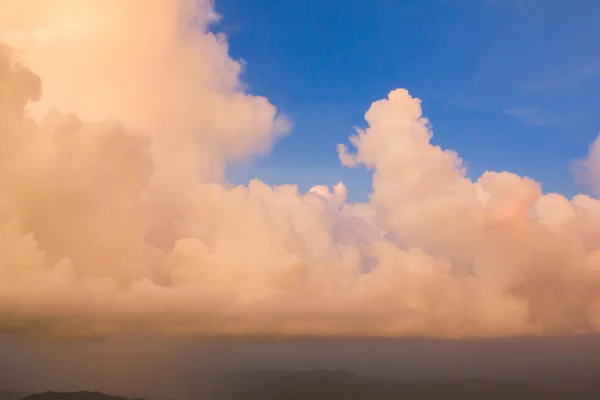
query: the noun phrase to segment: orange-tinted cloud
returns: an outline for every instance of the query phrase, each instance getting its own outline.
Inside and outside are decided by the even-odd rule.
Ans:
[[[209,3],[165,0],[27,0],[17,3],[0,0],[0,37],[7,44],[0,49],[0,330],[47,335],[104,335],[116,332],[147,331],[175,334],[214,335],[473,336],[587,332],[599,330],[600,201],[581,195],[569,200],[557,194],[543,194],[537,182],[506,172],[486,172],[476,182],[466,178],[459,155],[430,144],[432,132],[421,112],[420,101],[402,89],[373,104],[365,115],[368,127],[350,140],[354,150],[339,146],[341,162],[349,166],[363,165],[373,170],[373,193],[368,204],[348,204],[346,186],[315,187],[308,193],[300,193],[295,185],[272,187],[255,180],[246,187],[230,187],[223,178],[227,163],[266,152],[275,140],[289,130],[289,124],[265,98],[248,95],[239,79],[241,65],[229,57],[226,39],[207,30],[216,17]],[[593,150],[587,162],[592,167],[599,162]]]

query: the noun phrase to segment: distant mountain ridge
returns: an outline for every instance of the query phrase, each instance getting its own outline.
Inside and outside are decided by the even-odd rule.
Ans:
[[[0,400],[18,400],[32,392],[26,392],[11,390],[0,390]]]
[[[119,396],[109,395],[99,392],[82,391],[74,392],[60,392],[46,391],[46,392],[30,395],[23,398],[20,400],[132,400],[127,398]],[[137,398],[136,400],[142,400],[144,399]]]
[[[218,373],[205,381],[209,384],[204,389],[197,391],[206,395],[202,399],[219,400],[447,400],[584,400],[600,400],[600,382],[595,380],[527,382],[513,381],[498,381],[481,378],[402,380],[361,375],[339,370],[325,371],[282,371],[265,370],[261,371],[234,371]],[[198,382],[202,380],[200,373]]]
[[[515,381],[498,381],[483,379],[432,379],[407,381],[365,376],[343,371],[226,371],[207,373],[196,373],[186,390],[173,398],[180,400],[397,400],[482,400],[585,400],[600,399],[600,381],[596,379],[553,381],[554,380],[521,382]],[[99,392],[46,392],[22,397],[21,400],[131,400],[125,397],[110,395]],[[145,398],[155,398],[149,390],[140,392]],[[134,400],[144,400],[138,397]]]

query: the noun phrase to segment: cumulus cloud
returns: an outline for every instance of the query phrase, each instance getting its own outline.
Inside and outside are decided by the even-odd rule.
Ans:
[[[0,330],[24,334],[92,336],[139,331],[183,335],[441,336],[448,337],[590,332],[600,330],[600,241],[600,201],[582,194],[570,200],[558,194],[544,194],[537,182],[506,172],[487,172],[474,182],[467,178],[458,154],[431,144],[432,130],[422,114],[420,101],[401,88],[373,104],[365,115],[368,126],[338,148],[340,159],[346,166],[363,166],[373,171],[373,191],[369,203],[347,203],[347,188],[341,183],[331,189],[319,185],[302,194],[295,185],[270,186],[255,179],[246,186],[231,187],[223,177],[227,163],[265,153],[276,139],[289,131],[289,124],[265,98],[249,95],[239,78],[240,64],[229,57],[225,37],[210,32],[209,24],[217,18],[209,2],[158,0],[140,1],[99,0],[0,0],[0,36],[5,43],[0,49]],[[596,166],[598,156],[592,147],[587,164]]]
[[[600,195],[600,133],[589,147],[588,156],[582,159],[573,160],[572,166],[572,171],[576,179],[577,180],[591,190],[596,195]]]

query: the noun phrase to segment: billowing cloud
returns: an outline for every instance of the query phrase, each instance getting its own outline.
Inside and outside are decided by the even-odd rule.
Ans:
[[[331,189],[319,185],[303,194],[293,185],[271,187],[255,179],[247,186],[232,187],[223,179],[226,164],[267,152],[274,141],[289,130],[289,124],[265,98],[248,95],[239,79],[240,64],[229,57],[225,38],[207,29],[216,17],[209,2],[158,0],[39,0],[0,0],[0,109],[0,330],[25,334],[93,336],[138,331],[185,335],[443,336],[448,337],[590,332],[600,330],[600,201],[582,194],[570,200],[558,194],[544,194],[537,182],[506,172],[487,172],[474,182],[466,177],[459,155],[431,144],[432,131],[422,115],[420,101],[401,89],[374,103],[365,115],[368,127],[351,138],[352,150],[340,144],[339,153],[343,165],[373,169],[373,191],[369,203],[347,203],[347,188],[341,183]],[[594,171],[598,156],[594,146],[586,163]]]

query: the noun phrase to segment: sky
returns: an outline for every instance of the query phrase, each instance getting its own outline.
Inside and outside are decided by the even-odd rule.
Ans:
[[[84,340],[131,334],[155,334],[170,337],[459,338],[565,336],[600,333],[600,139],[596,97],[598,81],[596,50],[599,10],[593,2],[562,3],[523,1],[344,3],[343,10],[328,2],[244,2],[197,0],[0,0],[0,332],[37,340]],[[588,189],[579,191],[570,172]]]
[[[252,92],[265,95],[291,118],[294,124],[292,134],[277,143],[269,157],[257,159],[249,166],[230,168],[230,178],[236,182],[245,182],[256,175],[270,183],[282,184],[290,174],[305,191],[315,184],[333,185],[342,179],[348,187],[350,199],[365,200],[371,190],[368,172],[343,169],[335,156],[335,146],[352,133],[355,126],[364,126],[363,113],[371,102],[382,97],[392,88],[403,87],[423,101],[423,112],[433,125],[435,143],[458,152],[468,167],[468,176],[476,178],[486,170],[511,171],[540,181],[545,191],[562,193],[571,196],[587,189],[572,177],[571,160],[584,156],[600,128],[600,50],[597,43],[600,36],[600,4],[593,0],[564,1],[560,0],[476,0],[374,1],[264,0],[257,2],[219,0],[215,9],[223,16],[216,29],[227,33],[232,57],[246,61],[243,78]]]
[[[441,354],[448,350],[467,372],[494,367],[495,356],[507,355],[506,371],[519,364],[520,348],[532,350],[538,367],[549,351],[561,370],[595,370],[600,326],[600,64],[597,46],[600,29],[600,3],[593,1],[512,0],[342,1],[113,0],[0,0],[0,355],[0,365],[46,387],[58,362],[64,364],[61,381],[68,383],[72,371],[81,372],[79,382],[90,382],[89,357],[106,356],[99,369],[114,377],[119,355],[151,352],[140,370],[164,361],[185,369],[196,366],[190,349],[200,348],[197,358],[271,360],[280,356],[288,364],[304,357],[338,366],[352,352],[356,370],[364,360],[384,363],[408,353],[404,369],[421,359],[434,372]],[[410,340],[430,343],[423,351]],[[240,347],[231,354],[228,349],[236,340]],[[209,338],[220,343],[214,353]],[[368,359],[374,347],[379,358]]]

